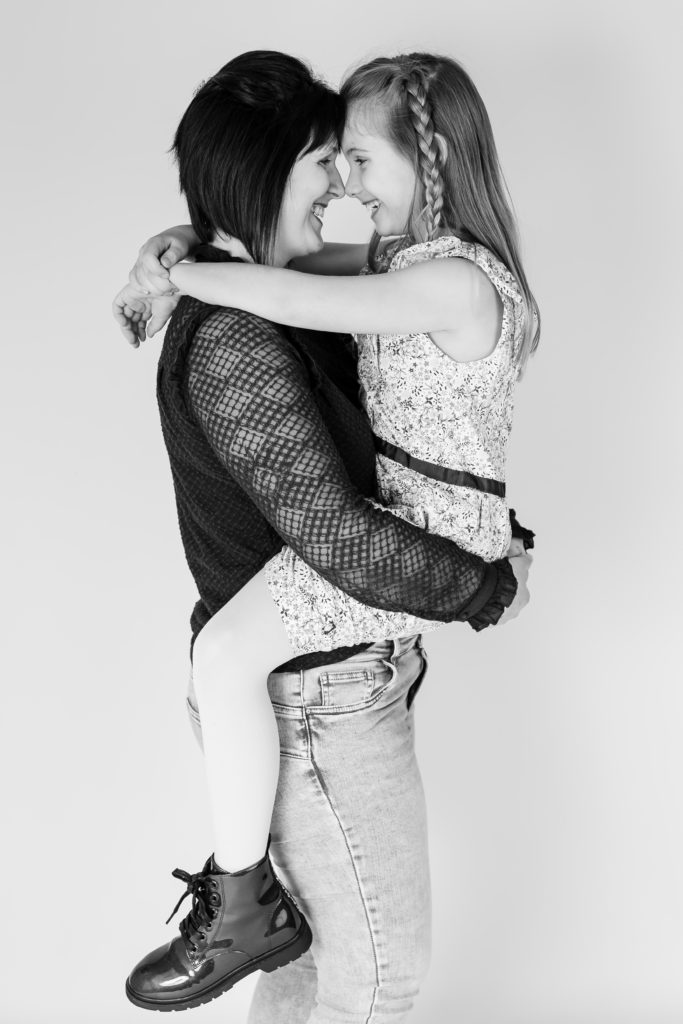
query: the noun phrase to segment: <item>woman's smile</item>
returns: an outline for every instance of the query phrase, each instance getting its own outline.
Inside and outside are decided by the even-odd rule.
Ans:
[[[280,214],[274,263],[285,267],[292,259],[319,251],[322,247],[322,224],[329,201],[344,196],[344,188],[336,164],[337,147],[335,143],[305,153],[298,158],[291,171]]]
[[[322,225],[322,224],[327,206],[327,204],[319,202],[314,204],[311,212],[313,217]]]

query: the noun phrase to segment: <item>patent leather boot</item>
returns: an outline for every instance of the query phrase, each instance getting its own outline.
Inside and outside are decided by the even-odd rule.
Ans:
[[[188,1009],[210,1001],[256,970],[270,972],[296,959],[308,949],[312,940],[308,923],[274,873],[267,853],[264,859],[249,869],[234,874],[218,871],[212,856],[201,871],[192,875],[177,868],[172,874],[188,884],[171,917],[187,896],[193,895],[192,909],[180,925],[180,935],[149,954],[134,968],[126,983],[126,993],[130,1001],[142,1008],[164,1011]]]

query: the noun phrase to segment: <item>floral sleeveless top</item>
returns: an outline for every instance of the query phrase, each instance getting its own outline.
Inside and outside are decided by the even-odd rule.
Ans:
[[[484,247],[450,235],[400,250],[389,262],[388,272],[395,272],[425,260],[458,257],[474,261],[494,285],[502,302],[502,326],[496,347],[487,357],[469,362],[457,362],[441,351],[427,334],[399,335],[357,335],[358,369],[364,405],[375,435],[425,462],[505,483],[505,449],[511,429],[517,368],[514,357],[521,340],[524,310],[518,285],[506,267]],[[440,482],[379,453],[378,458],[378,484],[381,500],[395,511],[403,509],[412,522],[457,541],[459,545],[489,561],[503,557],[510,543],[509,514],[502,497],[470,487]]]
[[[510,519],[504,493],[506,447],[512,423],[515,384],[519,373],[515,359],[525,322],[522,295],[511,273],[487,248],[451,235],[411,246],[384,258],[389,274],[425,260],[460,257],[476,263],[494,285],[502,303],[501,331],[495,348],[486,358],[458,363],[439,349],[428,334],[365,334],[355,335],[362,400],[378,443],[377,468],[378,498],[381,506],[431,532],[453,539],[459,546],[491,562],[505,555],[511,540]],[[267,579],[297,654],[422,632],[444,624],[363,605],[321,577],[286,547],[267,564]],[[473,486],[451,482],[455,477],[477,481]],[[447,470],[436,480],[434,470]],[[489,483],[491,490],[479,489]]]

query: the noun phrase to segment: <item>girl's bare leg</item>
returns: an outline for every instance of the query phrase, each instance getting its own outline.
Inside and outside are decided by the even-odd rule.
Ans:
[[[215,840],[214,857],[221,869],[234,872],[253,864],[265,855],[279,772],[279,742],[277,725],[268,694],[266,680],[272,670],[293,656],[276,604],[272,601],[263,570],[206,624],[195,641],[193,652],[193,681],[201,722],[205,764]]]

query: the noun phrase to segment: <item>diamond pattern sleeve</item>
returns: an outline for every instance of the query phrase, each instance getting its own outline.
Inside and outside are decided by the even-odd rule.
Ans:
[[[379,507],[354,488],[314,400],[305,363],[277,326],[242,312],[222,310],[205,321],[196,333],[189,359],[188,394],[190,405],[221,464],[232,476],[290,548],[325,579],[359,601],[385,610],[406,612],[428,620],[451,621],[461,618],[495,623],[504,608],[511,600],[509,562],[487,563],[444,538],[430,534]]]

